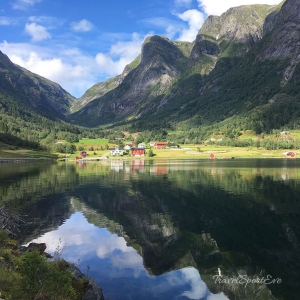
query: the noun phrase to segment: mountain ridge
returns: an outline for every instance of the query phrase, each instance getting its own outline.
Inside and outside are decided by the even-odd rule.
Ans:
[[[176,43],[163,37],[154,36],[146,39],[141,50],[141,63],[124,77],[122,83],[107,93],[95,99],[76,113],[70,115],[70,121],[87,126],[95,126],[108,123],[137,123],[142,118],[145,123],[156,122],[159,126],[163,123],[156,121],[160,118],[165,118],[169,124],[175,120],[188,121],[192,124],[194,119],[203,119],[197,126],[206,123],[216,123],[232,116],[236,113],[241,113],[244,109],[236,109],[248,99],[242,100],[240,104],[236,100],[228,102],[223,114],[212,112],[208,105],[208,100],[215,111],[219,111],[218,107],[214,107],[213,102],[219,102],[218,92],[222,90],[222,84],[217,78],[223,77],[222,72],[232,73],[234,65],[242,65],[246,68],[250,68],[253,63],[258,70],[259,65],[255,63],[256,59],[265,59],[259,55],[258,47],[269,47],[260,41],[272,38],[271,34],[276,30],[278,22],[282,24],[283,14],[289,15],[290,7],[295,7],[294,0],[288,0],[287,12],[281,12],[286,3],[282,2],[278,5],[253,5],[231,8],[220,16],[209,16],[200,29],[195,41],[185,46],[191,50],[180,59],[174,60],[172,65],[167,66],[168,59],[161,54],[170,52],[168,46],[172,45],[176,47]],[[168,80],[162,81],[162,73],[156,72],[152,85],[146,80],[141,80],[141,74],[148,73],[156,62],[156,69],[168,75]],[[291,62],[292,67],[286,66],[286,72],[279,67],[283,78],[288,78],[294,75],[296,63]],[[142,63],[144,57],[149,56],[153,61],[147,65]],[[249,57],[253,55],[251,59],[246,59],[250,65],[246,66],[242,61],[242,57]],[[267,96],[271,98],[280,90],[280,84],[274,90],[274,95]],[[254,102],[250,107],[252,109],[261,102]],[[270,74],[279,82],[278,75],[271,74],[271,69]],[[143,98],[141,102],[132,99],[138,97]],[[173,53],[178,52],[179,47],[173,49]],[[160,53],[159,58],[155,56],[155,51]],[[189,113],[189,105],[193,111]],[[152,48],[155,40],[156,47]],[[230,103],[235,106],[230,108]],[[260,103],[266,103],[267,99]],[[256,69],[255,74],[260,72]],[[123,88],[127,83],[126,90]],[[140,76],[138,80],[136,76]]]
[[[101,83],[97,83],[78,100],[70,99],[59,90],[53,88],[57,92],[49,94],[46,107],[39,106],[41,102],[37,95],[45,95],[51,88],[43,88],[46,80],[10,63],[9,58],[2,58],[0,74],[4,77],[0,88],[5,93],[14,95],[22,105],[29,105],[42,114],[68,120],[71,123],[87,127],[106,126],[118,126],[123,130],[133,132],[147,130],[172,129],[188,130],[193,135],[203,136],[218,132],[227,135],[234,131],[253,130],[257,133],[266,132],[284,127],[295,128],[300,124],[300,104],[299,97],[300,69],[299,65],[300,55],[300,22],[298,16],[300,12],[299,0],[286,0],[277,5],[254,5],[232,8],[220,16],[209,16],[199,31],[197,37],[192,43],[175,41],[156,35],[146,38],[142,46],[140,55],[130,64],[126,66],[122,74]],[[14,84],[18,83],[22,79],[26,90],[14,90]],[[6,82],[6,92],[2,83]],[[33,83],[38,79],[38,84]]]
[[[64,116],[69,112],[69,108],[76,99],[63,89],[62,89],[60,85],[49,80],[11,62],[7,55],[3,54],[0,50],[0,92],[15,99],[20,104],[28,106],[42,115],[52,118],[56,118],[58,117],[64,119]]]

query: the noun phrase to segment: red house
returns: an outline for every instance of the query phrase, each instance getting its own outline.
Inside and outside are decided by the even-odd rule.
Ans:
[[[87,156],[87,152],[85,151],[81,151],[80,154],[81,158],[85,158]]]
[[[131,142],[126,142],[125,146],[126,145],[127,145],[131,147],[134,147],[135,146],[135,142],[133,141]]]
[[[166,148],[167,144],[167,142],[155,142],[154,144],[154,148],[157,149],[161,149]]]
[[[144,156],[145,154],[145,149],[141,148],[132,148],[131,151],[131,156]]]

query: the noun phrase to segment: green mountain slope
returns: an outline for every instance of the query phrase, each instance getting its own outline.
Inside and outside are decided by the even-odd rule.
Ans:
[[[14,98],[19,104],[23,104],[38,112],[39,114],[53,118],[63,118],[65,114],[69,112],[69,108],[75,100],[75,98],[65,91],[57,84],[47,79],[32,73],[29,71],[12,63],[6,55],[0,52],[0,92],[8,97]]]
[[[57,84],[49,80],[32,73],[12,63],[7,56],[0,52],[0,148],[6,148],[10,145],[21,147],[38,148],[41,141],[47,148],[50,142],[54,142],[56,132],[61,132],[70,135],[80,132],[78,128],[65,122],[65,114],[69,112],[69,108],[76,99],[64,90]]]
[[[101,125],[122,126],[122,129],[136,132],[144,130],[173,129],[188,130],[193,135],[201,136],[216,134],[228,135],[235,131],[251,129],[257,133],[266,132],[281,128],[299,129],[300,123],[300,67],[299,63],[300,57],[300,5],[299,0],[287,0],[276,6],[262,5],[242,6],[230,9],[221,16],[211,16],[207,18],[193,43],[172,41],[164,37],[156,36],[148,37],[142,46],[141,53],[120,75],[93,86],[77,101],[65,94],[58,86],[11,63],[5,55],[0,55],[0,86],[1,106],[0,123],[5,124],[13,121],[6,119],[17,117],[32,124],[41,124],[40,118],[54,119],[59,123],[61,119],[66,119],[71,123],[89,127]],[[18,132],[19,126],[10,125],[10,132]],[[71,107],[74,113],[66,115]],[[46,135],[51,133],[50,128]]]
[[[175,128],[188,129],[193,128],[205,132],[213,130],[228,133],[238,126],[241,130],[252,129],[259,133],[284,126],[294,127],[298,126],[299,72],[298,61],[300,56],[299,41],[299,1],[288,0],[276,6],[262,5],[251,5],[232,8],[219,17],[209,16],[200,30],[196,40],[192,43],[174,42],[162,37],[154,36],[146,40],[141,51],[141,60],[138,66],[127,73],[121,84],[97,97],[76,113],[70,115],[70,121],[91,127],[102,124],[124,124],[127,129],[140,130],[155,128]]]

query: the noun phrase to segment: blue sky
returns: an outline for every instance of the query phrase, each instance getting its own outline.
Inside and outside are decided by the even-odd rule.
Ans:
[[[22,66],[31,71],[58,83],[75,97],[79,97],[90,87],[94,84],[121,73],[125,66],[133,60],[140,52],[141,46],[145,38],[150,35],[156,34],[165,36],[173,40],[180,40],[193,41],[205,19],[209,15],[220,15],[231,7],[242,5],[259,3],[264,4],[278,4],[281,0],[138,0],[83,0],[0,0],[0,50],[7,55],[13,62]]]

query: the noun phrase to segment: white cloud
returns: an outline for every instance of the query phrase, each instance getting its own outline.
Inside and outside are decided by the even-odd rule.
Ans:
[[[133,251],[133,248],[127,247],[127,244],[124,238],[122,237],[118,237],[117,235],[113,234],[109,236],[100,244],[99,245],[97,251],[97,255],[98,257],[103,259],[108,257],[111,256],[112,252],[117,249],[121,251],[122,253],[129,252]]]
[[[243,5],[258,4],[267,4],[271,5],[278,4],[283,0],[229,0],[225,1],[215,0],[197,0],[200,8],[202,8],[204,12],[208,15],[220,15],[229,9],[229,8]]]
[[[64,20],[56,17],[42,16],[30,16],[28,20],[31,22],[35,23],[44,24],[42,25],[47,26],[48,30],[50,28],[54,28],[60,26],[64,24]]]
[[[190,291],[186,291],[181,295],[191,299],[200,299],[206,294],[208,290],[206,285],[202,280],[198,271],[194,268],[186,268],[181,270],[182,273],[186,281],[190,282],[191,286],[191,290]]]
[[[13,18],[5,17],[0,17],[0,25],[5,26],[11,25],[15,23],[15,20],[11,19]]]
[[[18,0],[12,4],[13,9],[24,10],[28,9],[31,6],[35,5],[35,4],[40,2],[43,0]]]
[[[148,18],[142,21],[145,23],[149,26],[149,24],[153,28],[165,29],[165,31],[164,36],[165,36],[170,39],[174,39],[174,37],[180,33],[185,27],[185,24],[181,21],[175,21],[172,19],[161,17],[156,17],[152,18]]]
[[[208,296],[207,300],[229,300],[229,298],[222,292],[219,294],[212,294]]]
[[[206,285],[202,280],[198,271],[194,268],[185,268],[179,271],[183,272],[182,273],[184,278],[184,281],[189,282],[191,286],[191,290],[183,292],[182,296],[184,296],[188,298],[189,299],[201,299],[206,295],[209,293],[208,289]],[[211,294],[210,293],[206,300],[230,300],[224,295],[223,291],[222,293],[216,294]]]
[[[98,53],[96,57],[96,62],[101,67],[101,71],[111,76],[117,75],[121,73],[126,65],[133,61],[140,53],[142,44],[145,38],[141,38],[136,32],[132,36],[132,40],[127,42],[117,42],[116,44],[111,46],[109,53]]]
[[[191,4],[192,0],[175,0],[175,4],[179,6],[187,6]]]
[[[47,31],[47,29],[43,26],[39,25],[35,23],[27,23],[25,26],[25,32],[29,34],[32,37],[32,41],[41,41],[46,39],[51,38],[51,36]]]
[[[53,45],[50,47],[20,43],[8,43],[5,41],[0,44],[0,50],[7,55],[15,63],[39,75],[49,79],[59,84],[70,93],[76,97],[80,97],[86,90],[96,83],[108,79],[109,77],[121,74],[125,66],[132,61],[139,55],[144,38],[139,37],[137,34],[133,34],[131,40],[127,42],[119,42],[113,45],[108,53],[100,53],[95,56],[96,57],[82,53],[78,48],[70,48],[64,45]]]
[[[53,46],[51,49],[35,45],[27,44],[10,44],[5,41],[0,44],[0,50],[7,55],[8,55],[11,61],[39,75],[49,79],[59,84],[70,93],[76,97],[80,96],[90,87],[97,82],[103,77],[100,69],[95,62],[95,58],[84,54],[76,48],[65,48],[65,46]]]
[[[82,20],[78,22],[75,22],[71,23],[72,29],[75,31],[82,32],[86,32],[90,31],[94,28],[93,24],[89,21],[85,19]]]
[[[188,22],[189,28],[187,29],[183,29],[178,40],[183,41],[188,41],[192,42],[195,38],[203,23],[205,19],[205,17],[203,13],[195,9],[191,9],[193,10],[188,10],[181,14],[176,15],[182,20]]]

